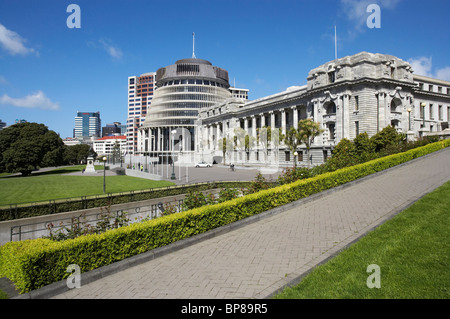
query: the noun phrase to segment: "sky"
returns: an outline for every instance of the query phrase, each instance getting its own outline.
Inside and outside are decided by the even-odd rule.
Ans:
[[[101,113],[102,126],[117,121],[126,124],[127,110],[127,77],[150,72],[192,56],[192,33],[195,32],[195,55],[229,71],[230,85],[247,89],[251,100],[280,92],[291,86],[305,85],[309,70],[335,59],[335,25],[338,58],[355,54],[362,51],[394,55],[410,63],[415,73],[450,81],[450,37],[449,0],[194,0],[156,0],[0,0],[0,120],[11,126],[17,118],[44,124],[64,138],[72,136],[77,111]],[[379,11],[366,10],[372,4],[378,5]],[[70,4],[77,4],[80,11],[71,9]],[[79,27],[68,27],[79,22]]]

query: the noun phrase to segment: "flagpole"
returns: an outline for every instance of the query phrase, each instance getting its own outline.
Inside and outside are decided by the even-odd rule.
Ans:
[[[337,59],[337,41],[336,28],[336,24],[335,26],[335,59]]]

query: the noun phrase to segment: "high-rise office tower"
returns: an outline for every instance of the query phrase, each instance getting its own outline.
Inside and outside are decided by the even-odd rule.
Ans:
[[[75,123],[74,136],[75,138],[92,137],[92,136],[99,137],[101,136],[101,125],[100,112],[77,112],[77,116],[75,118]]]
[[[145,119],[147,112],[152,101],[153,94],[156,87],[156,72],[151,72],[149,73],[145,73],[139,76],[132,76],[128,78],[128,108],[127,121],[126,125],[127,129],[126,135],[127,139],[127,154],[135,154],[137,149],[138,141],[137,136],[139,127],[141,127]]]

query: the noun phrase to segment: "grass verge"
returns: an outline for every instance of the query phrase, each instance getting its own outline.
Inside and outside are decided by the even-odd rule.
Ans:
[[[385,299],[450,299],[450,260],[448,256],[450,249],[450,217],[449,213],[450,201],[450,182],[447,183],[430,193],[396,216],[373,231],[326,263],[316,268],[297,285],[286,289],[273,298],[277,299]],[[380,288],[368,288],[367,283],[368,278],[374,271],[367,272],[367,267],[372,264],[380,266]]]
[[[103,175],[95,176],[75,176],[61,174],[77,171],[77,167],[70,167],[68,168],[62,168],[47,172],[26,177],[12,176],[0,178],[0,206],[5,205],[57,199],[70,198],[84,196],[99,195],[103,195]],[[120,176],[106,176],[106,193],[117,193],[135,190],[140,190],[174,185],[174,183],[166,181],[156,181],[122,175]]]

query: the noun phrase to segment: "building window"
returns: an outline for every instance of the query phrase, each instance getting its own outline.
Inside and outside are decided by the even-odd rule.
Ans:
[[[447,108],[447,121],[450,122],[450,106],[448,107]]]
[[[434,120],[433,109],[433,104],[430,104],[429,107],[429,118],[432,120]]]
[[[392,98],[391,104],[391,108],[390,106],[391,112],[401,112],[401,101],[399,99],[395,98],[393,100]]]
[[[336,114],[336,106],[334,102],[332,102],[328,104],[326,110],[326,114]]]
[[[359,121],[355,121],[355,136],[358,136],[359,134]]]
[[[288,162],[290,161],[290,151],[285,151],[285,161]]]
[[[323,161],[326,162],[327,162],[328,156],[328,151],[327,150],[323,150]]]
[[[303,151],[297,151],[298,155],[298,160],[299,162],[303,161]]]
[[[429,87],[429,92],[433,92],[433,85],[430,84]]]
[[[438,106],[439,110],[439,120],[442,121],[443,119],[443,106],[441,105]]]
[[[420,117],[422,119],[424,119],[424,110],[426,108],[421,106],[422,104],[422,103],[418,104],[420,105]]]
[[[330,123],[329,125],[328,123],[329,136],[329,140],[334,140],[335,138],[335,125],[334,123]]]
[[[438,85],[438,93],[442,93],[442,87],[439,87]]]
[[[391,78],[394,79],[395,77],[395,68],[393,67],[391,67]]]
[[[422,90],[423,90],[424,86],[424,84],[423,83],[419,83],[419,89]]]
[[[333,71],[334,72],[330,72],[328,73],[328,77],[329,83],[334,83],[335,81],[335,72]]]
[[[357,111],[359,111],[359,97],[357,96],[355,96],[355,106],[354,110]]]

